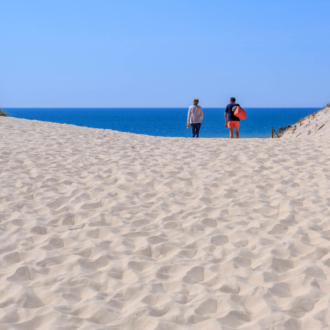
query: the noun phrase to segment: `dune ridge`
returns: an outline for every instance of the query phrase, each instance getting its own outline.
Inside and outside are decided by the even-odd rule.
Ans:
[[[97,129],[11,118],[0,118],[0,329],[84,330],[127,329],[159,330],[196,329],[279,329],[329,329],[330,265],[330,136],[299,139],[194,139],[154,137]]]
[[[303,118],[296,123],[292,126],[285,128],[282,133],[280,133],[281,137],[290,138],[295,138],[299,137],[301,138],[305,138],[311,135],[320,137],[325,136],[330,136],[330,104],[324,108],[310,115]]]

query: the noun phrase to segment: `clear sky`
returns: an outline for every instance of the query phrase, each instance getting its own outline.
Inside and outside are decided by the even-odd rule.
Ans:
[[[321,107],[330,102],[330,0],[324,0],[165,0],[0,0],[0,42],[1,47],[0,64],[0,107],[185,107],[190,105],[193,97],[198,97],[203,107],[224,107],[231,96],[235,96],[243,107]]]

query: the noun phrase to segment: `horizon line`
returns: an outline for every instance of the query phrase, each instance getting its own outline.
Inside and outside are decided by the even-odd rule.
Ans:
[[[0,107],[0,109],[185,109],[190,107],[191,106],[187,106],[183,107]],[[311,106],[309,107],[300,107],[296,106],[292,107],[284,107],[286,106],[278,107],[252,107],[248,106],[243,108],[250,109],[248,108],[259,109],[285,109],[291,108],[289,109],[295,108],[306,109],[311,108],[322,109],[326,106],[320,107]],[[225,106],[223,107],[204,107],[202,108],[213,109],[220,109],[225,108]]]

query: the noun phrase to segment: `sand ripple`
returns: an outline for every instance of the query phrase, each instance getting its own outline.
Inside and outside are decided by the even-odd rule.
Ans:
[[[202,329],[285,329],[328,329],[330,322],[329,302],[330,292],[330,138],[248,140],[163,138],[142,136],[125,133],[10,118],[0,118],[0,329],[82,330],[129,329],[153,330]]]

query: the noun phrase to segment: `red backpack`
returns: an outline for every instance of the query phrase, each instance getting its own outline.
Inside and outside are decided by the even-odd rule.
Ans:
[[[239,118],[243,120],[246,119],[246,111],[239,106],[236,106],[234,111],[234,115]]]

